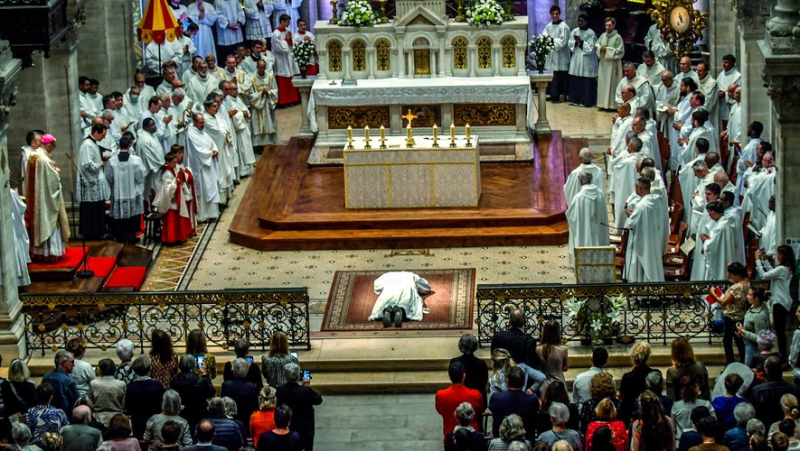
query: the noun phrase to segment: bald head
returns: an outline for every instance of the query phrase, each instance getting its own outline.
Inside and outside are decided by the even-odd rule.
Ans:
[[[87,424],[91,423],[91,410],[88,406],[84,405],[79,405],[73,409],[73,421],[78,424]]]
[[[665,70],[661,75],[661,80],[664,85],[668,87],[671,87],[674,81],[674,75],[671,71]]]
[[[654,168],[650,167],[645,167],[641,170],[640,174],[641,176],[646,178],[650,180],[651,182],[655,181],[656,177],[656,172]]]
[[[720,188],[724,188],[729,182],[729,177],[723,172],[717,172],[714,177],[714,181]]]
[[[719,154],[715,152],[709,152],[705,155],[704,159],[705,163],[708,168],[711,168],[719,164],[720,158]]]
[[[583,164],[591,164],[593,160],[593,156],[592,151],[587,147],[583,147],[579,152],[579,156]]]

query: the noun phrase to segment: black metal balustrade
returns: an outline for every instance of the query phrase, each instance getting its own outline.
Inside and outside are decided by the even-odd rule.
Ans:
[[[29,356],[38,350],[42,354],[62,348],[69,339],[76,337],[84,338],[89,348],[109,349],[121,338],[131,339],[142,352],[149,347],[149,337],[154,329],[165,330],[176,343],[182,343],[189,331],[198,328],[205,332],[209,345],[227,349],[238,337],[249,340],[253,348],[265,350],[273,333],[280,331],[287,335],[291,346],[310,348],[309,298],[307,288],[288,288],[284,289],[167,292],[107,293],[42,295],[23,294],[21,298],[26,319],[26,349]]]
[[[713,318],[711,307],[705,299],[712,287],[720,287],[724,292],[730,284],[724,281],[649,284],[546,285],[478,285],[476,295],[478,314],[476,321],[480,345],[490,344],[495,331],[508,330],[509,313],[516,308],[520,308],[526,317],[525,332],[538,338],[546,320],[556,320],[561,326],[563,342],[587,340],[588,324],[576,317],[570,318],[565,310],[565,303],[569,298],[587,299],[588,313],[607,312],[610,307],[610,299],[621,294],[627,298],[626,307],[620,312],[619,319],[611,330],[606,332],[619,342],[628,343],[637,340],[644,340],[654,344],[666,344],[675,338],[685,337],[710,343],[722,337],[712,330]]]

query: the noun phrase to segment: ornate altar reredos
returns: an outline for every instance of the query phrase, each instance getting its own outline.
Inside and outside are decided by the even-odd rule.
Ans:
[[[479,29],[462,22],[456,22],[445,15],[445,0],[397,0],[396,5],[396,17],[388,23],[358,29],[329,24],[326,20],[315,23],[321,79],[431,78],[448,76],[463,77],[525,76],[525,53],[527,33],[527,17],[522,16],[499,26]]]

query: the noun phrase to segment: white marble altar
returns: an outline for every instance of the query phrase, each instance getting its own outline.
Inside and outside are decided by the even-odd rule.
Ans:
[[[432,147],[433,140],[432,136],[414,137],[415,143],[413,148],[406,148],[406,136],[386,137],[386,149],[380,149],[378,130],[374,130],[370,140],[371,149],[365,149],[364,138],[356,138],[353,143],[354,150],[344,148],[344,162],[345,206],[350,209],[383,208],[477,207],[481,193],[480,164],[477,136],[472,136],[469,147],[463,135],[455,140],[456,147],[450,147],[450,139],[445,129],[445,133],[439,135],[439,147]]]
[[[365,125],[375,128],[385,125],[388,135],[401,135],[405,133],[405,125],[400,117],[409,108],[415,109],[421,106],[431,106],[423,111],[433,116],[422,118],[414,122],[414,126],[430,126],[449,127],[453,122],[458,128],[470,123],[474,132],[481,135],[483,142],[496,143],[529,142],[528,127],[533,127],[535,121],[529,76],[515,76],[483,79],[464,77],[454,77],[423,79],[402,79],[360,80],[354,85],[343,85],[339,82],[319,79],[313,84],[309,101],[308,112],[312,119],[311,129],[318,132],[316,146],[339,146],[346,141],[346,127],[361,128]]]

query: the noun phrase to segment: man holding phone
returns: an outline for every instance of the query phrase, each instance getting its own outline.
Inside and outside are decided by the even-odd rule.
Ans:
[[[294,363],[289,363],[284,366],[287,383],[277,389],[277,404],[287,404],[293,412],[290,430],[297,432],[301,436],[305,451],[313,451],[315,428],[314,411],[313,406],[322,404],[322,397],[310,387],[310,371],[301,371],[300,366]]]

